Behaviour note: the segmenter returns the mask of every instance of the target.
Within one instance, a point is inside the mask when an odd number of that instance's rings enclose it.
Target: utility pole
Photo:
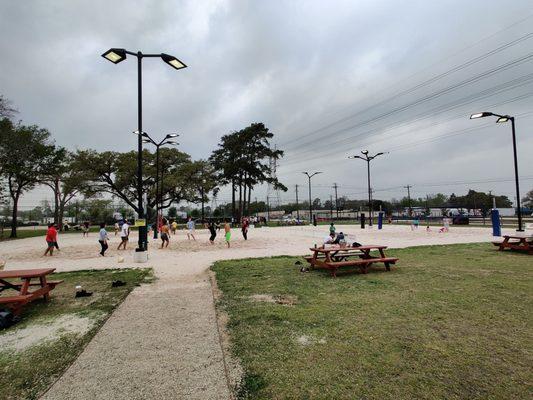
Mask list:
[[[494,196],[492,196],[492,190],[489,190],[489,195],[492,199],[493,209],[494,209],[498,208],[496,206],[496,197]]]
[[[408,192],[408,212],[409,216],[412,216],[411,197],[410,199],[410,189],[412,186],[410,185],[405,186],[403,187],[406,188]]]
[[[267,216],[267,222],[269,222],[270,218],[270,213],[269,200],[269,196],[267,196],[266,200]]]
[[[334,219],[333,218],[333,199],[331,194],[330,196],[330,220]]]
[[[298,223],[300,219],[299,211],[299,207],[298,190],[298,184],[295,185],[296,203],[296,207],[297,217]]]
[[[430,214],[429,203],[429,196],[430,195],[426,194],[426,212],[427,228],[429,228],[429,218]]]
[[[339,218],[339,214],[338,199],[338,195],[337,191],[338,187],[337,183],[334,183],[333,187],[335,191],[335,201],[336,215],[337,219]]]

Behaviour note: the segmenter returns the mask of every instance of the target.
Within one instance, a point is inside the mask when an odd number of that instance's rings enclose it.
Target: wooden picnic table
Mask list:
[[[0,296],[0,304],[12,309],[15,314],[19,314],[24,305],[42,296],[47,302],[49,299],[49,292],[54,289],[56,285],[64,281],[58,280],[53,281],[47,280],[47,276],[54,272],[56,268],[45,268],[43,269],[12,270],[0,271],[0,292],[9,289],[17,291],[18,295],[8,296]],[[9,281],[6,279],[20,279],[20,282]],[[36,290],[30,291],[30,287],[37,287]],[[33,279],[38,279],[38,282],[32,282]]]
[[[332,245],[325,247],[310,248],[314,255],[305,259],[310,263],[313,268],[321,268],[328,269],[333,277],[336,277],[336,270],[342,267],[358,267],[362,273],[367,273],[370,266],[375,263],[383,263],[388,271],[390,271],[390,265],[395,264],[399,258],[387,257],[384,252],[387,246],[379,245],[368,245],[356,247],[348,246],[343,247],[339,246]],[[373,256],[369,253],[374,250],[379,251],[379,256]]]
[[[529,254],[529,255],[533,255],[533,235],[529,236],[504,235],[504,240],[500,242],[496,241],[492,242],[494,245],[499,247],[498,251],[504,251],[505,249],[509,249],[514,250],[523,251]]]

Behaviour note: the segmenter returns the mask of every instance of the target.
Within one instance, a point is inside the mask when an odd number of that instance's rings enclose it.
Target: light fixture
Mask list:
[[[142,142],[145,143],[150,143],[152,142],[148,139],[143,139]]]
[[[370,152],[368,150],[364,150],[360,152],[363,154],[366,155]]]
[[[162,53],[161,56],[162,60],[177,70],[182,69],[187,67],[185,64],[175,57],[167,54]]]
[[[502,116],[497,119],[496,123],[501,123],[508,122],[510,118],[511,117],[506,116]]]
[[[179,143],[175,141],[167,141],[164,143],[174,145],[179,145]]]
[[[101,55],[109,61],[115,64],[117,64],[121,62],[126,59],[126,49],[112,48]]]
[[[493,113],[489,112],[481,112],[479,113],[471,114],[470,119],[476,119],[490,116],[494,115]]]
[[[175,133],[170,133],[172,134],[168,134],[167,133],[166,138],[174,138],[179,136],[179,134]]]

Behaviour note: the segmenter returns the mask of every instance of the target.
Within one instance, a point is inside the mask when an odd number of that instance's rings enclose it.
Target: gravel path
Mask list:
[[[246,243],[235,229],[232,249],[226,249],[222,239],[214,246],[208,245],[206,232],[198,231],[198,241],[187,241],[183,233],[172,237],[170,248],[163,250],[152,248],[148,264],[133,264],[131,251],[124,252],[110,251],[110,256],[105,258],[96,256],[99,249],[95,237],[83,238],[79,235],[62,235],[60,239],[61,252],[57,256],[42,258],[43,237],[0,243],[0,258],[7,260],[6,269],[49,267],[56,267],[58,271],[93,268],[152,267],[158,280],[154,283],[136,288],[112,315],[80,356],[41,399],[56,399],[231,399],[218,330],[211,286],[207,270],[215,260],[281,255],[297,255],[309,253],[308,247],[320,242],[327,233],[327,226],[318,227],[262,228],[249,231],[250,238]],[[386,226],[384,230],[370,229],[362,231],[354,226],[338,226],[336,230],[348,233],[349,238],[367,244],[383,244],[392,247],[405,247],[415,245],[491,241],[490,230],[481,228],[455,228],[449,233],[426,232],[423,228],[413,232],[407,226]],[[126,261],[120,262],[119,257],[124,257]]]

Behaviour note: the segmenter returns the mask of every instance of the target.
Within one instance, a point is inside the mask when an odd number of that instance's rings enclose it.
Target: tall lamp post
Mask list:
[[[367,162],[367,170],[368,190],[369,214],[369,226],[373,226],[373,211],[371,191],[370,178],[370,161],[379,156],[385,154],[384,152],[380,152],[370,157],[368,150],[364,150],[360,152],[364,155],[362,156],[355,155],[348,158],[353,159],[361,159]]]
[[[136,52],[132,52],[121,48],[112,48],[101,55],[106,59],[112,63],[117,64],[125,60],[128,54],[137,58],[138,82],[138,132],[143,132],[142,127],[142,58],[160,58],[166,63],[177,70],[188,67],[176,57],[164,53],[154,54],[144,54],[140,51]],[[138,138],[137,183],[138,211],[139,220],[145,218],[145,212],[143,204],[142,165],[142,157],[143,139],[140,134]],[[147,251],[147,225],[139,226],[139,238],[137,251]]]
[[[311,185],[311,178],[316,175],[319,174],[323,173],[321,172],[314,172],[313,174],[309,174],[307,171],[302,173],[308,177],[309,185],[308,189],[309,191],[309,218],[310,220],[309,222],[311,225],[312,221],[312,204]]]
[[[201,194],[202,200],[201,211],[201,215],[202,223],[204,223],[204,187],[206,183],[206,179],[202,179]]]
[[[143,138],[141,142],[148,144],[153,144],[156,148],[156,177],[155,181],[156,185],[156,227],[154,230],[154,239],[158,239],[158,231],[160,219],[160,211],[162,203],[163,191],[163,169],[160,173],[160,147],[166,145],[179,145],[179,143],[169,139],[175,138],[179,136],[177,133],[167,134],[164,139],[159,142],[155,142],[146,132],[143,132],[139,135],[139,132],[135,131],[134,134],[137,134]]]
[[[514,160],[515,180],[516,194],[517,204],[518,212],[517,210],[518,222],[518,232],[523,232],[522,219],[519,188],[519,180],[517,158],[517,154],[515,132],[515,117],[507,115],[500,115],[490,112],[481,112],[470,115],[470,119],[475,119],[493,116],[498,118],[496,123],[503,123],[511,121],[512,131],[512,137]]]

